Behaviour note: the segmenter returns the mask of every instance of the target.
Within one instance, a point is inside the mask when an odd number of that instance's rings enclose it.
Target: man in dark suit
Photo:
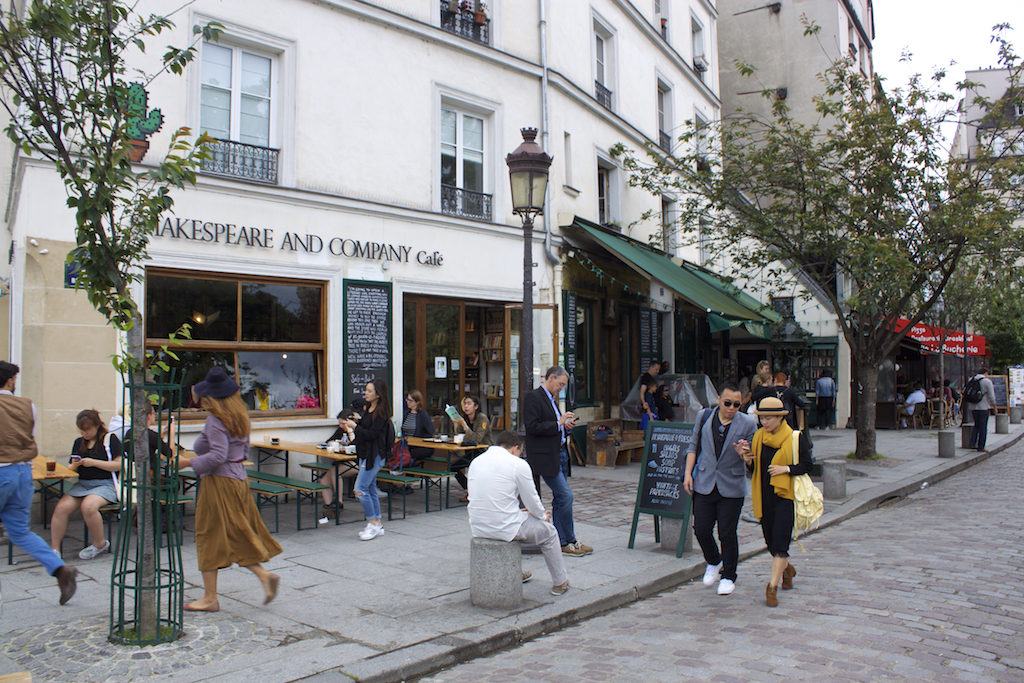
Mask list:
[[[540,387],[526,394],[523,401],[523,419],[526,437],[526,456],[536,481],[540,476],[552,491],[552,522],[558,534],[563,554],[577,557],[591,554],[594,549],[577,541],[573,524],[573,495],[567,480],[569,463],[567,445],[568,435],[578,418],[571,412],[562,412],[558,406],[557,395],[567,386],[568,374],[562,367],[555,366],[548,369]]]

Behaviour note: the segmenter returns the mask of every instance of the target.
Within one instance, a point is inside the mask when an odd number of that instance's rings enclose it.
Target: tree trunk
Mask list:
[[[860,390],[855,394],[856,406],[856,416],[855,420],[856,434],[856,443],[855,458],[860,459],[870,459],[876,454],[876,407],[878,376],[878,363],[874,358],[856,363],[857,371],[856,379],[860,386]]]
[[[138,580],[136,625],[143,640],[154,640],[159,632],[156,585],[156,571],[151,523],[152,498],[147,420],[147,396],[142,386],[145,376],[144,365],[143,324],[140,313],[136,311],[132,326],[126,333],[129,355],[136,360],[138,369],[130,381],[138,387],[132,390],[131,403],[131,419],[133,439],[134,465],[134,478],[138,488],[138,493],[135,507],[139,561],[136,568]]]

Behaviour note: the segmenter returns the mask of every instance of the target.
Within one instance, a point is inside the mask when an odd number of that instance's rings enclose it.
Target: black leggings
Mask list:
[[[794,513],[794,501],[779,497],[773,493],[770,493],[762,499],[762,514],[761,523],[763,535],[769,551],[773,557],[789,557],[788,553],[793,531],[795,518]]]

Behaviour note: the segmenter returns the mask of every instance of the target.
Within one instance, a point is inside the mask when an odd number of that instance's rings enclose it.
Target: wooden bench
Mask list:
[[[600,467],[613,467],[617,465],[627,465],[633,460],[639,460],[643,458],[644,440],[644,433],[639,430],[623,430],[621,419],[593,420],[586,425],[587,451],[587,460],[588,464]],[[601,441],[594,438],[600,427],[605,427],[611,434]]]
[[[108,552],[112,552],[114,544],[114,538],[112,532],[112,526],[113,520],[119,518],[121,512],[124,508],[121,503],[109,503],[99,508],[98,510],[104,520],[107,538],[111,543]],[[160,500],[160,504],[163,506],[175,505],[180,522],[181,516],[181,512],[187,503],[194,502],[195,498],[192,496],[187,496],[176,494],[174,500]],[[90,538],[88,529],[83,519],[83,528],[84,548],[90,544]]]
[[[296,520],[297,530],[301,530],[301,504],[303,499],[308,499],[312,501],[314,506],[314,519],[319,519],[319,495],[322,491],[331,489],[327,485],[314,482],[308,482],[301,480],[250,469],[247,473],[250,479],[283,487],[296,493]]]
[[[450,479],[455,473],[447,470],[439,470],[417,467],[406,467],[401,470],[400,474],[413,477],[425,486],[425,512],[429,512],[430,489],[434,488],[438,491],[439,510],[448,507],[450,492]],[[444,497],[442,501],[442,482],[444,482]]]
[[[403,511],[403,520],[406,516],[406,497],[405,486],[420,482],[419,478],[391,472],[387,470],[382,470],[378,472],[376,479],[377,484],[384,483],[392,484],[401,495]],[[388,510],[388,520],[391,521],[393,517],[392,512],[392,503],[393,495],[389,493],[387,506]]]
[[[275,516],[275,534],[279,529],[279,521],[278,498],[282,495],[286,495],[291,489],[267,482],[249,478],[248,481],[249,490],[255,494],[255,500],[258,510],[262,513],[263,506],[269,504],[273,505]]]

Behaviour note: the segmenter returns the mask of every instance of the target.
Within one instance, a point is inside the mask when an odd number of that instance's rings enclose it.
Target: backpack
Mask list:
[[[982,401],[984,395],[981,386],[981,381],[976,377],[970,380],[965,387],[963,394],[963,398],[967,403],[976,404]]]
[[[798,539],[799,535],[817,527],[818,522],[823,513],[823,495],[821,491],[811,480],[808,474],[793,477],[794,501],[794,513],[793,540]],[[799,443],[800,431],[793,431],[793,465],[799,464]]]
[[[386,426],[385,434],[383,438],[383,446],[381,450],[385,457],[385,464],[389,469],[396,470],[400,470],[412,463],[412,456],[407,441],[404,437],[397,440],[396,432],[392,420],[388,419]]]

